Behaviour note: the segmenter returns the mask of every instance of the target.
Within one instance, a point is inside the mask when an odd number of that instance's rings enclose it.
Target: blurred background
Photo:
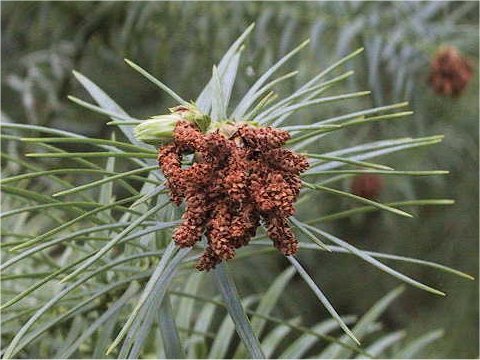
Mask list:
[[[347,65],[356,73],[340,91],[373,90],[368,100],[349,101],[347,105],[330,105],[298,112],[295,121],[306,123],[353,111],[360,106],[379,106],[407,100],[415,114],[408,118],[351,128],[323,141],[310,145],[311,149],[330,151],[377,139],[444,134],[446,139],[440,144],[383,158],[383,163],[404,170],[446,169],[451,172],[448,176],[422,178],[392,177],[366,182],[346,177],[341,185],[347,190],[356,187],[383,202],[410,199],[450,198],[456,201],[454,206],[412,209],[416,219],[404,219],[385,213],[370,213],[322,224],[331,232],[363,249],[415,257],[448,265],[478,277],[478,16],[478,2],[447,1],[435,2],[187,2],[1,2],[2,25],[2,118],[8,121],[60,128],[99,138],[109,138],[112,130],[100,116],[76,107],[65,98],[70,94],[86,97],[70,72],[75,68],[96,82],[133,116],[143,118],[166,112],[172,100],[125,65],[123,58],[132,59],[167,84],[186,99],[195,99],[211,75],[212,66],[246,27],[254,21],[256,26],[244,52],[232,103],[239,98],[263,71],[305,39],[312,39],[308,47],[289,64],[301,72],[278,91],[288,93],[341,57],[360,47],[366,51]],[[447,334],[425,350],[423,357],[478,358],[478,283],[460,280],[436,271],[402,264],[399,269],[446,292],[449,296],[441,298],[411,288],[385,313],[384,324],[391,329],[406,328],[411,339],[430,329],[443,328]],[[339,312],[361,314],[399,282],[350,256],[306,253],[301,256],[314,277],[321,283]],[[447,45],[455,47],[473,68],[473,76],[456,96],[441,94],[429,85],[432,61],[439,48]],[[241,294],[263,291],[286,265],[281,256],[263,255],[237,261],[232,265]],[[327,315],[307,288],[298,280],[282,302],[285,317],[294,309],[313,324]],[[306,220],[355,206],[350,202],[325,196],[302,200],[298,207],[299,215]],[[22,144],[11,144],[10,153],[23,153]]]

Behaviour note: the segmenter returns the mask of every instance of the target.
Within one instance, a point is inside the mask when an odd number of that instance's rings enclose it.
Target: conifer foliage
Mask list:
[[[100,114],[125,137],[94,138],[51,127],[5,122],[2,127],[4,139],[38,146],[42,151],[27,154],[27,158],[67,159],[71,165],[65,168],[44,169],[17,156],[5,155],[10,162],[28,170],[2,179],[2,189],[8,196],[9,210],[1,213],[4,221],[18,231],[15,238],[2,246],[6,256],[0,268],[9,290],[1,305],[13,327],[7,330],[1,356],[6,359],[41,351],[44,357],[66,357],[70,356],[136,358],[149,355],[152,347],[158,357],[183,358],[187,348],[193,356],[196,342],[211,345],[211,354],[201,353],[212,358],[226,354],[230,342],[221,338],[235,329],[243,345],[244,357],[263,358],[272,355],[275,341],[260,336],[267,320],[281,325],[277,332],[293,329],[329,341],[324,357],[351,356],[352,352],[364,354],[359,341],[369,333],[367,327],[396,294],[389,294],[378,307],[350,329],[355,319],[339,315],[318,283],[309,274],[296,254],[298,249],[336,254],[351,254],[402,282],[437,295],[443,292],[410,277],[385,264],[383,259],[429,267],[471,280],[470,275],[443,265],[417,259],[359,249],[323,228],[296,216],[294,206],[297,198],[319,193],[361,204],[355,212],[384,211],[389,214],[411,218],[402,204],[387,204],[335,187],[340,175],[381,174],[387,176],[426,176],[447,174],[441,170],[416,171],[397,169],[370,160],[384,155],[439,143],[443,136],[377,140],[354,146],[339,144],[337,152],[316,153],[308,150],[310,144],[321,141],[335,132],[365,124],[410,115],[405,102],[342,113],[307,124],[297,117],[298,111],[367,97],[369,90],[339,94],[330,91],[354,74],[344,69],[345,64],[363,52],[359,49],[339,59],[283,97],[274,92],[279,84],[293,77],[296,73],[278,74],[285,64],[307,46],[308,40],[289,51],[265,71],[234,104],[231,100],[246,40],[253,28],[253,24],[233,43],[212,71],[212,76],[194,102],[190,103],[142,67],[128,60],[127,64],[171,97],[176,106],[170,115],[142,120],[129,114],[89,78],[77,72],[73,74],[96,103],[70,96],[70,100],[86,109]],[[226,260],[233,261],[272,249],[271,241],[263,241],[266,235],[293,266],[280,276],[253,313],[248,307],[258,298],[244,298],[239,295]],[[295,321],[273,318],[269,314],[281,289],[296,272],[333,318],[327,328],[341,329],[346,335],[337,338],[326,336],[326,332],[295,325]],[[203,300],[195,292],[200,285],[191,272],[199,276],[211,276],[219,295],[205,300],[211,306],[203,308],[197,319],[210,319],[193,325],[191,299]],[[198,334],[207,336],[214,310],[214,306],[225,307],[229,319],[215,333],[213,342],[198,341]],[[451,205],[450,199],[412,200],[407,205]],[[91,146],[93,151],[79,153],[57,144],[80,144]],[[35,343],[48,335],[60,340],[60,347],[43,341],[38,349]],[[97,180],[79,184],[76,177],[87,174],[98,176]],[[179,281],[189,277],[187,294]],[[119,164],[134,166],[133,170],[119,171]],[[33,227],[38,218],[49,219],[37,228]],[[337,218],[350,215],[340,212],[329,215]],[[103,167],[92,160],[106,158]],[[181,216],[177,213],[184,199],[185,207]],[[212,270],[207,274],[193,270],[195,262],[198,270]],[[157,333],[158,328],[160,341],[150,341]],[[123,190],[114,194],[113,184]]]

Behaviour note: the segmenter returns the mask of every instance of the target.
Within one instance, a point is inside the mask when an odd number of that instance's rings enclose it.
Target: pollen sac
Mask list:
[[[175,124],[171,143],[159,146],[158,157],[159,166],[166,178],[166,184],[169,189],[172,201],[179,206],[185,200],[186,209],[182,217],[182,222],[174,232],[172,237],[179,247],[193,247],[204,235],[207,241],[207,245],[196,266],[199,271],[212,269],[222,261],[234,258],[237,249],[248,244],[262,223],[275,247],[285,255],[292,255],[297,251],[298,243],[288,224],[288,218],[295,213],[294,203],[300,191],[301,183],[299,175],[308,168],[307,158],[282,147],[290,137],[288,132],[270,127],[260,127],[250,123],[216,125],[207,133],[195,121],[181,120]],[[193,153],[195,160],[190,167],[182,167],[182,156]],[[178,107],[171,110],[182,115],[183,109]]]

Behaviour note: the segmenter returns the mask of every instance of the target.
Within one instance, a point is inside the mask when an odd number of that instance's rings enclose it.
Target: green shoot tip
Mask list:
[[[310,41],[310,38],[308,38],[302,42],[301,45],[302,46],[306,46],[309,42],[310,44],[311,39]]]
[[[357,346],[361,346],[361,343],[353,333],[349,330],[347,333],[348,336],[355,342]],[[344,330],[346,330],[345,328]]]
[[[26,246],[25,244],[21,244],[16,246],[15,246],[10,249],[9,252],[17,252],[17,251],[22,249],[28,246],[28,245]]]
[[[397,214],[402,215],[409,218],[414,218],[414,214],[413,216],[412,214],[402,211]]]
[[[418,287],[422,290],[432,293],[432,294],[444,297],[447,295],[445,292],[441,291],[426,285],[421,286],[423,287]]]
[[[105,353],[105,355],[110,355],[113,351],[115,348],[115,344],[112,344],[107,350]]]

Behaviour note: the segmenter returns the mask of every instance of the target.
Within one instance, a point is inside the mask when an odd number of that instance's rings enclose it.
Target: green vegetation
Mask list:
[[[2,203],[1,325],[3,358],[262,358],[353,358],[478,357],[478,282],[478,253],[478,75],[458,97],[440,97],[428,86],[429,64],[439,45],[454,45],[478,68],[478,4],[474,2],[230,2],[2,2]],[[170,203],[162,173],[157,170],[155,147],[136,141],[133,131],[138,122],[192,101],[214,120],[247,120],[288,130],[293,135],[287,146],[309,157],[312,165],[303,176],[303,188],[291,224],[301,244],[296,256],[282,257],[262,230],[234,259],[205,274],[193,270],[202,247],[178,249],[170,239],[184,209]],[[368,184],[360,195],[351,181],[359,176],[381,176],[373,193]]]

